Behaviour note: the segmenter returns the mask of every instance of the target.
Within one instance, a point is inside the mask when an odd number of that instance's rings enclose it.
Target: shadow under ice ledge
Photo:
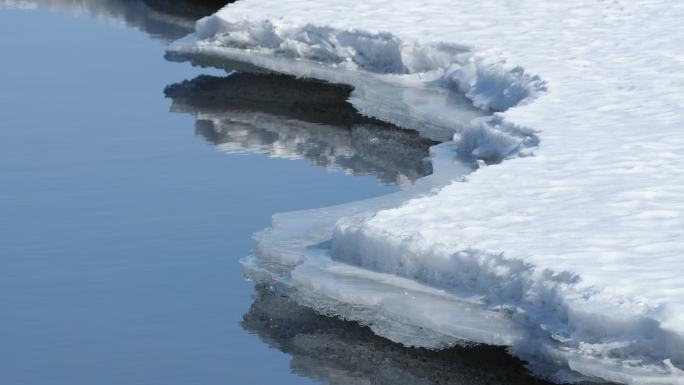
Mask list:
[[[291,369],[296,373],[326,384],[401,384],[410,385],[453,384],[474,385],[487,384],[516,385],[551,384],[528,375],[523,362],[508,355],[504,348],[487,346],[455,347],[439,351],[406,347],[375,335],[371,330],[356,323],[320,315],[308,308],[301,306],[261,285],[257,285],[254,302],[248,312],[244,315],[242,325],[244,329],[259,336],[265,343],[292,356]]]
[[[346,101],[353,88],[312,80],[305,80],[285,75],[240,73],[234,73],[226,77],[200,76],[192,80],[168,86],[164,93],[173,100],[172,111],[191,113],[197,118],[196,133],[223,151],[260,153],[275,157],[293,159],[306,159],[316,166],[341,170],[354,175],[374,175],[384,184],[410,185],[414,180],[429,174],[428,150],[435,142],[422,138],[414,131],[406,130],[362,116]]]

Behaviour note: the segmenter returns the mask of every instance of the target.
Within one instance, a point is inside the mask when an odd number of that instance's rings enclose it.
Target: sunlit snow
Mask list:
[[[595,378],[633,384],[684,384],[684,160],[684,56],[682,52],[684,3],[673,1],[520,2],[431,0],[426,2],[242,0],[199,22],[197,35],[174,44],[177,53],[221,56],[282,72],[353,85],[352,103],[362,113],[413,129],[432,139],[451,140],[432,149],[435,174],[418,181],[415,187],[389,197],[332,208],[275,215],[273,227],[257,235],[258,251],[244,262],[253,278],[268,281],[310,307],[370,325],[376,333],[406,344],[437,348],[459,342],[502,344],[531,362],[532,369],[560,380]],[[457,155],[488,161],[464,180],[453,160]]]

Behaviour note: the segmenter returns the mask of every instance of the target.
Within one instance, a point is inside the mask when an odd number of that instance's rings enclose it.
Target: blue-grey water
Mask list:
[[[171,101],[163,97],[164,86],[208,72],[164,61],[164,44],[113,20],[76,17],[72,13],[0,8],[0,384],[294,384],[310,382],[290,372],[288,356],[261,343],[257,337],[243,330],[239,323],[251,304],[252,286],[242,279],[243,271],[238,261],[253,248],[252,233],[269,225],[272,213],[323,206],[386,193],[396,188],[381,185],[373,176],[355,177],[312,166],[305,160],[286,160],[257,155],[225,155],[195,135],[193,116],[169,112]]]
[[[171,384],[525,384],[539,382],[527,376],[520,363],[495,347],[453,348],[438,352],[406,348],[373,335],[368,328],[317,314],[244,279],[239,260],[254,247],[251,234],[269,225],[272,213],[325,206],[389,193],[427,173],[422,160],[430,143],[414,134],[358,116],[346,101],[350,88],[272,74],[227,73],[164,61],[165,44],[192,31],[193,20],[213,10],[186,0],[0,0],[0,385]]]

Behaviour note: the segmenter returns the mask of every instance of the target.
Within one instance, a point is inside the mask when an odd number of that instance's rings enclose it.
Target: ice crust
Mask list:
[[[198,36],[176,43],[172,49],[182,53],[221,56],[285,73],[353,85],[356,89],[350,101],[364,114],[418,130],[425,136],[448,141],[433,148],[434,175],[418,180],[415,186],[394,195],[338,207],[274,215],[273,226],[257,235],[257,251],[244,262],[252,278],[263,281],[321,312],[365,323],[377,334],[408,345],[438,348],[465,341],[509,346],[511,352],[528,360],[534,370],[558,380],[598,379],[633,384],[684,384],[684,164],[681,153],[684,143],[684,58],[682,54],[684,3],[659,0],[646,1],[480,2],[433,0],[424,3],[367,1],[304,1],[242,0],[197,23]],[[500,164],[481,168],[464,178],[453,163],[457,154]],[[452,102],[460,91],[482,113]]]

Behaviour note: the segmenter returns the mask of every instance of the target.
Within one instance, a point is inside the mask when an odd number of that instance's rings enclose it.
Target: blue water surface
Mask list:
[[[194,134],[195,119],[189,114],[169,113],[170,101],[163,96],[163,87],[210,71],[164,61],[165,43],[129,27],[116,18],[79,16],[67,11],[47,11],[40,8],[32,10],[0,8],[0,385],[37,384],[303,384],[311,381],[290,372],[288,355],[265,345],[238,325],[251,303],[252,284],[245,282],[239,260],[255,246],[250,234],[269,225],[272,213],[329,205],[384,194],[397,189],[382,185],[370,176],[355,177],[315,167],[305,160],[286,160],[257,155],[225,155]]]

